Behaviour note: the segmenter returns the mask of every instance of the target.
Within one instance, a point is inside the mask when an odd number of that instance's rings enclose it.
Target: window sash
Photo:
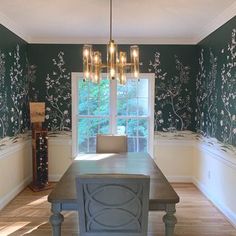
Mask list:
[[[106,118],[110,119],[110,133],[117,134],[117,119],[147,119],[148,132],[147,143],[147,149],[150,155],[153,156],[153,148],[154,126],[154,94],[155,74],[151,73],[145,74],[140,74],[140,78],[148,79],[148,115],[117,115],[117,84],[115,80],[110,80],[110,115],[82,115],[78,114],[78,80],[83,78],[83,73],[73,72],[72,75],[72,84],[71,82],[72,88],[72,157],[76,157],[78,153],[78,147],[77,143],[78,137],[77,128],[78,122],[80,118]],[[137,134],[136,138],[143,138],[143,136],[138,136]],[[128,80],[132,76],[127,75]],[[107,74],[103,74],[104,78]]]

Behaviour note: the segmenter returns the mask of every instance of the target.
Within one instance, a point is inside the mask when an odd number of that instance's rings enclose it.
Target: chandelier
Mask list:
[[[130,46],[130,63],[127,62],[127,53],[122,51],[118,52],[118,48],[113,39],[112,38],[112,0],[110,0],[110,38],[109,42],[107,46],[107,62],[105,65],[102,60],[101,52],[97,51],[93,51],[92,45],[83,45],[83,66],[84,80],[88,80],[95,83],[99,83],[101,79],[101,73],[105,70],[107,74],[108,79],[117,79],[118,83],[122,85],[126,83],[126,73],[131,72],[135,79],[139,77],[139,49],[137,45]]]

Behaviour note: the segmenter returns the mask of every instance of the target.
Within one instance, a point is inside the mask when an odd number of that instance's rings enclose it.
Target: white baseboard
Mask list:
[[[206,186],[205,186],[201,183],[195,178],[193,178],[193,183],[208,199],[223,213],[232,225],[236,228],[236,214],[229,209],[228,207],[222,204],[208,191]]]
[[[29,185],[32,180],[32,177],[29,177],[25,179],[18,185],[6,195],[1,198],[0,199],[0,210],[2,209],[13,199],[28,185]]]
[[[49,182],[58,182],[62,176],[63,175],[49,175]]]
[[[193,183],[193,179],[192,176],[166,176],[167,180],[172,183]]]

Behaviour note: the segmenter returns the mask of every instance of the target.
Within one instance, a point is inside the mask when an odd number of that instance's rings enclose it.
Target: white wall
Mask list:
[[[172,134],[164,135],[156,134],[154,142],[154,159],[160,168],[167,177],[170,182],[193,182],[228,218],[232,224],[236,226],[236,158],[235,152],[222,151],[218,144],[212,145],[215,141],[207,142],[208,141],[201,142],[193,133],[184,133],[180,135]],[[12,145],[10,148],[0,152],[0,209],[4,206],[24,188],[32,180],[32,168],[31,145],[30,140]],[[71,135],[60,135],[49,138],[49,181],[58,181],[68,167],[72,162],[71,141]]]
[[[169,181],[174,182],[192,182],[213,202],[215,206],[219,208],[232,224],[236,227],[236,153],[236,149],[232,147],[228,147],[229,149],[216,140],[196,137],[196,134],[192,134],[187,132],[177,133],[164,135],[159,133],[155,136],[154,159]]]
[[[194,156],[193,182],[213,203],[222,211],[232,224],[236,227],[236,164],[236,155],[233,160],[231,155],[222,151],[220,152],[199,143],[196,143],[194,151]]]
[[[13,143],[4,148],[0,150],[0,210],[7,204],[20,192],[31,182],[32,178],[32,172],[31,143],[28,139],[28,141],[20,141],[16,143]]]
[[[49,173],[49,181],[58,181],[73,161],[72,156],[71,136],[67,135],[60,135],[56,137],[49,137],[48,142],[48,153]]]
[[[193,166],[193,147],[194,145],[193,141],[181,140],[158,140],[158,137],[156,137],[154,143],[154,159],[157,164],[167,178],[171,182],[192,182]]]

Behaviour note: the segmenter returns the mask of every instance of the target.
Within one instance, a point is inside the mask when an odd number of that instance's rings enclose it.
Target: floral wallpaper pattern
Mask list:
[[[0,139],[4,138],[8,136],[17,136],[23,133],[30,128],[29,127],[28,94],[30,89],[29,86],[29,78],[27,75],[27,59],[26,48],[27,44],[21,39],[12,33],[4,27],[0,27],[0,33],[1,37],[0,42]]]
[[[236,30],[233,26],[230,33],[230,38],[224,39],[219,47],[216,42],[219,36],[214,34],[209,36],[211,40],[205,41],[196,46],[183,46],[139,45],[143,53],[141,60],[143,64],[140,69],[141,73],[154,72],[156,81],[155,94],[155,130],[167,132],[190,130],[196,130],[204,136],[215,138],[227,145],[236,145],[236,107],[235,103],[236,95]],[[28,106],[29,100],[46,102],[46,116],[45,127],[52,131],[71,131],[71,89],[70,72],[82,71],[82,61],[81,57],[82,45],[31,45],[24,42],[11,33],[10,38],[16,37],[11,47],[1,47],[0,39],[0,138],[19,135],[30,127]],[[106,50],[105,46],[99,46],[101,51]],[[195,61],[198,56],[198,63]]]
[[[202,47],[201,48],[199,59],[199,70],[196,81],[196,114],[197,130],[205,136],[216,138],[227,145],[232,145],[236,146],[236,29],[232,29],[230,41],[225,43],[225,47],[220,48]]]
[[[155,52],[153,61],[150,61],[150,66],[154,69],[156,82],[155,93],[155,130],[162,131],[169,131],[184,130],[188,129],[191,122],[192,110],[191,103],[191,99],[192,93],[187,86],[190,81],[189,70],[190,72],[191,67],[183,64],[176,55],[174,56],[176,73],[173,75],[169,74],[168,71],[163,71],[161,67],[161,56],[159,52]]]
[[[52,60],[54,68],[52,73],[47,75],[45,82],[46,84],[46,102],[47,100],[46,115],[47,127],[52,131],[65,131],[70,130],[71,122],[70,116],[71,110],[71,78],[70,80],[71,75],[67,71],[66,66],[65,68],[64,53],[61,51],[57,54],[58,58]]]
[[[28,104],[27,95],[28,97],[29,88],[28,84],[26,80],[25,71],[25,69],[21,63],[21,57],[20,52],[19,45],[16,45],[16,50],[12,52],[9,52],[9,56],[11,57],[12,64],[11,64],[9,73],[10,79],[10,97],[12,101],[11,106],[12,104],[10,111],[10,120],[12,124],[12,129],[13,135],[17,135],[24,131],[25,127],[25,126],[29,121],[29,117],[26,111]]]
[[[222,56],[226,58],[226,62],[222,64],[221,71],[221,100],[222,108],[220,111],[221,116],[220,119],[220,139],[225,143],[236,145],[236,28],[232,30],[232,35],[231,42],[225,47],[227,48],[221,50]]]
[[[1,49],[0,52],[0,138],[5,137],[7,133],[8,127],[8,118],[9,112],[8,114],[7,98],[6,81],[6,75],[5,58],[5,54],[1,52]]]
[[[196,115],[195,119],[196,119],[197,132],[202,133],[202,134],[207,133],[211,136],[214,136],[216,132],[217,118],[216,120],[217,110],[216,106],[217,104],[216,88],[217,68],[217,59],[211,51],[209,53],[209,71],[207,71],[204,65],[204,51],[202,48],[199,60],[199,70],[196,81]]]

